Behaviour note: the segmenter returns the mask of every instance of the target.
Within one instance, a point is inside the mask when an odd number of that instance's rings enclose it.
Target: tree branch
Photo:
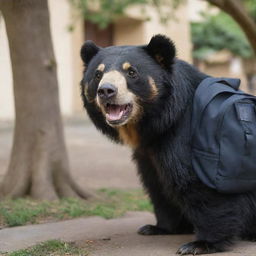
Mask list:
[[[207,1],[211,4],[216,6],[231,16],[240,26],[244,32],[254,51],[256,56],[256,24],[249,14],[240,0],[205,0]]]

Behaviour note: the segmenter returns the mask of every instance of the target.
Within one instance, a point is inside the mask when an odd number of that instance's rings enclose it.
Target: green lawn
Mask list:
[[[26,199],[4,200],[0,202],[0,227],[17,226],[38,223],[42,223],[59,220],[68,219],[85,216],[92,216],[94,215],[103,217],[108,219],[121,216],[128,211],[152,211],[152,207],[146,195],[140,189],[132,190],[106,189],[101,189],[97,191],[100,199],[91,199],[87,201],[71,198],[67,198],[56,201],[38,201],[27,198]]]
[[[83,248],[79,248],[79,247],[72,243],[68,243],[57,240],[50,240],[45,242],[29,248],[28,249],[20,250],[14,252],[2,254],[4,256],[48,256],[46,255],[53,256],[68,256],[66,255],[73,256],[85,256],[89,255],[87,250]]]

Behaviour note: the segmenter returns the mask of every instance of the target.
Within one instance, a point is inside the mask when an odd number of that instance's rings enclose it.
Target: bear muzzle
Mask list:
[[[104,74],[102,78],[97,91],[96,102],[105,117],[108,124],[112,126],[120,126],[125,124],[129,122],[136,113],[136,104],[135,100],[136,96],[132,92],[128,90],[126,80],[124,76],[119,71],[113,70]]]

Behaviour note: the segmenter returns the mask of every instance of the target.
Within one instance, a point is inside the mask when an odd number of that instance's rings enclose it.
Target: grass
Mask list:
[[[27,249],[19,250],[14,252],[2,254],[2,255],[9,256],[44,256],[48,255],[53,256],[62,256],[66,255],[79,256],[87,256],[89,252],[85,249],[77,247],[74,243],[68,243],[57,240],[50,240],[45,242],[29,248]]]
[[[108,219],[121,216],[128,211],[152,211],[152,207],[146,195],[140,189],[132,190],[108,189],[101,189],[97,191],[100,199],[88,200],[89,201],[71,198],[67,198],[56,201],[38,201],[27,198],[26,199],[4,200],[0,202],[0,227],[8,227],[25,225],[30,224],[41,223],[87,216],[100,216]]]

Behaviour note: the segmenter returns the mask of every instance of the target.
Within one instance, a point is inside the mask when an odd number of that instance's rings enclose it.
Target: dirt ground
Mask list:
[[[135,165],[131,160],[131,152],[127,147],[115,144],[102,135],[92,124],[86,117],[81,117],[69,119],[64,121],[65,125],[65,130],[66,140],[71,168],[72,175],[81,187],[94,189],[99,188],[111,187],[116,188],[135,188],[140,187],[140,183],[136,173]],[[7,169],[12,144],[13,122],[0,122],[0,181]]]

